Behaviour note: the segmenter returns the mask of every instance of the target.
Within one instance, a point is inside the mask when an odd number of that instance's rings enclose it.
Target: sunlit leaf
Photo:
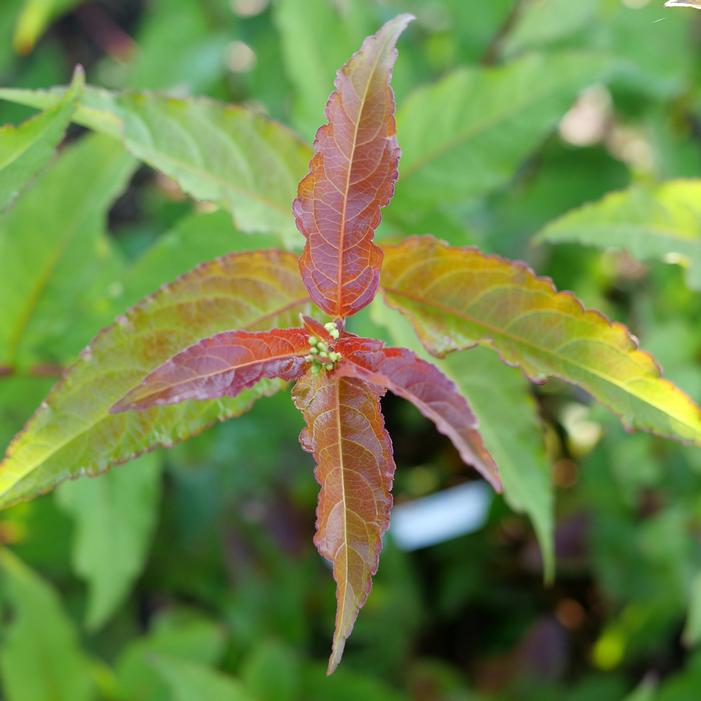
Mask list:
[[[536,237],[537,242],[573,242],[605,248],[624,249],[633,256],[642,260],[659,259],[688,266],[687,282],[694,289],[701,290],[701,180],[673,180],[654,187],[637,185],[625,191],[609,194],[601,200],[572,211],[546,226]]]
[[[326,106],[327,122],[317,133],[309,174],[301,182],[293,207],[298,228],[307,240],[300,262],[302,276],[314,302],[330,315],[341,318],[351,315],[372,301],[378,286],[383,252],[372,241],[374,231],[380,221],[380,209],[387,205],[394,191],[399,153],[395,136],[394,97],[389,84],[397,53],[395,47],[398,37],[412,19],[412,15],[400,15],[386,24],[374,35],[365,40],[361,48],[337,73],[336,88]]]
[[[115,324],[98,335],[47,398],[22,433],[16,437],[0,467],[0,507],[48,490],[69,477],[98,473],[159,445],[169,445],[194,435],[213,423],[244,412],[257,397],[276,391],[282,383],[268,380],[232,399],[191,402],[171,407],[156,407],[143,412],[109,414],[110,407],[159,365],[201,338],[232,328],[259,330],[296,323],[298,314],[307,309],[308,298],[300,279],[294,255],[272,251],[233,255],[207,263],[163,288],[119,318]]]
[[[104,234],[107,209],[124,187],[135,166],[135,160],[112,140],[101,136],[91,136],[66,149],[53,166],[39,177],[32,188],[10,210],[0,217],[0,298],[4,307],[0,319],[0,363],[10,366],[39,354],[42,360],[47,352],[54,358],[63,354],[56,350],[69,344],[64,336],[76,333],[82,319],[88,316],[87,302],[82,295],[110,269],[114,255]]]
[[[519,165],[546,137],[581,90],[601,78],[609,64],[603,57],[584,54],[553,54],[548,56],[532,55],[497,68],[461,68],[449,74],[437,83],[418,89],[403,100],[397,116],[398,134],[403,153],[394,207],[411,214],[415,208],[435,208],[439,205],[470,200],[498,187],[513,177]]]
[[[0,210],[5,208],[31,179],[38,172],[45,166],[61,141],[73,115],[77,98],[84,85],[84,75],[81,68],[75,72],[72,84],[64,96],[55,106],[17,126],[7,125],[0,128]]]
[[[422,342],[430,352],[440,355],[480,343],[493,347],[507,363],[520,366],[535,381],[555,376],[580,386],[619,415],[625,425],[681,440],[701,443],[701,411],[685,394],[660,376],[660,371],[652,356],[638,349],[636,341],[621,324],[611,323],[600,313],[586,309],[572,294],[556,291],[550,280],[536,277],[527,266],[469,249],[450,247],[430,237],[415,237],[395,246],[386,246],[382,285],[387,302],[407,315],[413,322]]]
[[[316,375],[308,373],[297,382],[293,394],[295,404],[304,416],[307,426],[300,437],[303,448],[314,455],[317,465],[315,475],[321,487],[317,512],[315,543],[321,555],[332,562],[334,578],[337,584],[337,602],[336,625],[328,671],[333,672],[340,661],[345,643],[351,632],[359,611],[367,599],[371,586],[371,579],[377,570],[383,535],[389,525],[389,517],[392,501],[390,492],[395,468],[390,439],[385,429],[380,404],[381,390],[361,380],[336,376],[322,372]]]
[[[290,380],[298,379],[304,371],[305,357],[310,351],[306,329],[277,329],[263,332],[229,331],[205,338],[176,355],[157,368],[113,407],[114,412],[127,411],[177,403],[189,399],[212,399],[237,396],[245,389],[252,387],[264,378]]]
[[[0,654],[0,667],[5,695],[8,701],[92,701],[95,697],[89,662],[79,648],[76,632],[70,620],[62,609],[56,592],[9,551],[3,548],[0,552],[0,568],[4,582],[4,590],[11,607],[12,614],[11,623],[6,629]]]
[[[220,103],[204,98],[179,99],[146,92],[111,93],[97,88],[85,87],[73,121],[121,140],[133,155],[173,178],[186,192],[196,199],[210,201],[232,212],[239,229],[248,232],[276,232],[291,246],[298,238],[291,215],[290,205],[309,158],[309,148],[288,129],[251,109]],[[1,89],[0,98],[38,108],[48,108],[61,99],[64,89],[38,90]]]
[[[104,624],[126,597],[135,579],[140,575],[146,559],[156,523],[161,490],[160,461],[154,454],[146,455],[123,467],[97,479],[84,479],[66,483],[57,492],[59,503],[75,522],[72,550],[73,570],[88,583],[88,598],[85,618],[87,627],[93,630]]]
[[[422,359],[406,348],[387,348],[381,341],[343,336],[335,347],[343,358],[338,371],[348,376],[355,377],[385,388],[413,403],[421,413],[435,423],[439,431],[449,437],[466,463],[473,466],[500,492],[501,486],[497,466],[485,446],[479,431],[478,421],[465,399],[458,391],[457,387],[434,365]]]
[[[443,359],[433,358],[432,362],[456,384],[479,420],[479,430],[486,446],[497,464],[506,501],[514,510],[527,513],[532,521],[541,548],[546,579],[553,579],[555,568],[554,537],[554,491],[536,404],[531,394],[528,381],[518,369],[506,367],[493,352],[485,348],[473,348],[468,351],[451,353]],[[381,299],[373,303],[372,311],[373,319],[388,329],[394,342],[413,349],[420,355],[428,356],[427,352],[420,344],[408,319],[387,307]]]

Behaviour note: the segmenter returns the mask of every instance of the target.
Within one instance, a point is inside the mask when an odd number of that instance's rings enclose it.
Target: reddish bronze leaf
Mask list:
[[[341,377],[334,373],[322,372],[318,374],[306,373],[294,387],[293,397],[307,424],[299,438],[303,448],[314,455],[317,465],[315,475],[321,487],[317,512],[315,543],[321,555],[332,562],[334,578],[337,584],[337,610],[332,652],[328,668],[329,674],[337,667],[359,611],[367,599],[371,586],[371,578],[377,570],[383,535],[388,526],[392,500],[390,492],[395,469],[390,438],[385,429],[379,401],[383,391],[377,387],[355,378]]]
[[[305,356],[309,350],[306,329],[287,329],[262,332],[233,331],[221,333],[202,340],[179,353],[152,372],[135,388],[113,406],[112,412],[141,410],[157,405],[173,404],[189,399],[213,399],[227,396],[232,397],[264,378],[297,379],[304,372]]]
[[[486,448],[479,432],[477,419],[455,384],[436,367],[406,348],[388,348],[380,341],[349,336],[344,336],[334,347],[341,354],[343,359],[339,367],[339,374],[356,377],[386,388],[413,403],[422,414],[434,422],[439,431],[449,437],[465,462],[475,467],[492,485],[497,491],[501,491],[501,483],[496,464]]]
[[[337,318],[349,316],[368,304],[377,292],[383,253],[373,242],[373,234],[381,219],[380,209],[387,205],[394,191],[399,155],[395,134],[394,97],[390,85],[391,73],[397,54],[394,44],[413,16],[404,13],[387,23],[376,34],[366,39],[361,48],[339,71],[325,111],[328,122],[317,131],[309,174],[302,180],[293,206],[297,227],[307,240],[300,261],[302,277],[313,300],[322,310]]]

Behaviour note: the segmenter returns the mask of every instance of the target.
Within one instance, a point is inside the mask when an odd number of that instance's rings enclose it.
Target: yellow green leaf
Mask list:
[[[215,422],[241,414],[259,397],[277,391],[284,383],[266,380],[233,398],[196,402],[120,414],[109,414],[111,406],[163,362],[203,337],[232,328],[258,330],[291,325],[308,306],[308,297],[300,279],[294,255],[271,251],[231,255],[200,266],[141,302],[96,337],[11,444],[0,466],[0,508],[38,495],[68,478],[99,473],[160,445],[170,445],[198,433]]]
[[[598,312],[586,309],[573,294],[557,291],[549,279],[537,277],[525,264],[481,253],[475,249],[451,247],[431,237],[415,237],[385,249],[382,286],[386,301],[411,319],[424,346],[438,356],[481,343],[494,348],[508,364],[519,366],[535,381],[556,377],[577,385],[618,414],[626,426],[649,431],[663,436],[701,444],[701,410],[689,397],[667,380],[662,379],[660,369],[651,355],[639,349],[637,341],[622,324],[611,322]]]
[[[627,190],[609,194],[600,200],[569,212],[545,227],[536,237],[536,241],[552,243],[571,242],[611,249],[623,249],[640,260],[659,259],[687,267],[687,278],[690,288],[701,290],[701,180],[671,180],[655,187],[636,185]]]
[[[73,121],[120,140],[134,156],[174,179],[186,193],[199,200],[211,202],[232,212],[239,229],[246,232],[275,232],[290,246],[300,241],[292,219],[291,205],[299,180],[306,171],[311,151],[292,131],[252,109],[222,103],[206,98],[174,98],[148,92],[115,93],[87,86],[79,101]],[[0,89],[0,98],[45,110],[61,100],[65,88],[45,90]]]

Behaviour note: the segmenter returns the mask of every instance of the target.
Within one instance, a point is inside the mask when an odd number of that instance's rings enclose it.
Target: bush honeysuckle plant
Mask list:
[[[579,387],[620,416],[624,425],[688,443],[701,444],[701,410],[680,390],[662,378],[653,357],[641,350],[626,328],[585,307],[570,293],[557,291],[549,279],[537,277],[525,264],[446,244],[431,236],[415,236],[379,247],[372,238],[394,193],[400,153],[395,134],[394,98],[390,83],[398,39],[413,17],[401,14],[370,37],[339,72],[325,111],[328,122],[318,130],[310,166],[292,206],[296,224],[306,241],[300,258],[283,249],[233,253],[199,266],[138,303],[92,341],[11,445],[0,469],[0,505],[7,506],[47,491],[69,477],[98,474],[151,449],[184,440],[217,421],[240,415],[258,399],[295,382],[291,397],[307,423],[299,439],[316,461],[316,478],[320,484],[315,543],[321,555],[332,562],[337,589],[337,615],[329,672],[336,668],[359,611],[367,599],[390,517],[395,464],[379,401],[387,390],[413,403],[454,444],[464,462],[476,468],[497,491],[502,489],[499,467],[484,442],[468,398],[440,368],[413,351],[350,333],[347,320],[371,303],[379,291],[385,304],[408,318],[425,350],[436,358],[480,344],[492,348],[507,365],[519,367],[535,383],[556,377]],[[6,203],[49,156],[69,119],[123,140],[131,154],[173,176],[189,194],[230,208],[246,231],[274,231],[290,242],[284,211],[285,182],[309,152],[275,123],[245,110],[220,108],[207,101],[178,101],[145,94],[117,95],[85,86],[79,71],[70,89],[61,93],[2,90],[2,96],[47,109],[25,129],[37,134],[35,158],[0,196]],[[221,161],[202,166],[206,139],[247,165],[238,181]],[[169,134],[189,133],[180,153],[167,153],[164,144]],[[194,133],[199,118],[207,119],[211,129]],[[450,141],[438,143],[437,149],[450,150]]]

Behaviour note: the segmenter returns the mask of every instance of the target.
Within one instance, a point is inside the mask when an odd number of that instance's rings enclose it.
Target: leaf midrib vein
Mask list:
[[[334,392],[336,408],[336,426],[338,438],[338,447],[342,502],[343,524],[343,544],[348,550],[348,530],[345,470],[343,451],[343,435],[341,417],[341,409],[342,405],[340,393],[341,382],[341,378],[334,378]],[[333,637],[341,636],[342,624],[345,618],[345,604],[346,600],[345,589],[348,585],[349,579],[349,559],[348,554],[346,551],[345,564],[345,570],[343,574],[343,596],[340,597],[339,606],[337,628]],[[338,644],[338,639],[336,639],[334,644]]]
[[[504,337],[533,350],[538,354],[549,356],[562,362],[578,368],[584,372],[608,383],[633,396],[654,409],[667,415],[698,433],[699,428],[689,424],[686,418],[680,418],[657,406],[646,398],[635,392],[624,383],[619,382],[614,379],[591,368],[558,355],[546,348],[542,348],[527,340],[477,319],[464,312],[455,309],[435,302],[429,302],[419,296],[390,287],[382,286],[386,293],[407,299],[418,305],[466,320],[467,322],[483,328],[494,335]],[[665,381],[661,376],[650,378],[637,378],[641,379]],[[474,340],[474,343],[479,344],[489,339]],[[553,371],[552,375],[570,381]],[[545,310],[557,314],[559,310]],[[611,344],[605,344],[614,348]],[[520,367],[523,363],[517,363]],[[605,403],[610,404],[607,399]]]
[[[339,234],[339,262],[337,284],[336,310],[338,317],[342,316],[342,293],[345,281],[343,276],[345,250],[344,245],[346,230],[346,219],[349,196],[350,183],[359,131],[364,112],[367,106],[367,96],[379,64],[384,54],[386,46],[392,39],[391,34],[384,42],[382,48],[377,54],[365,86],[361,102],[362,106],[355,125],[352,146],[350,150],[346,180],[343,196],[343,205],[341,219],[341,230]],[[342,104],[341,93],[339,92],[339,103]]]
[[[303,356],[306,354],[306,347],[301,350],[283,353],[236,364],[210,373],[198,374],[190,378],[176,382],[167,384],[166,386],[151,394],[147,394],[131,403],[134,404],[140,403],[154,394],[159,394],[165,390],[169,391],[177,387],[188,384],[192,382],[198,382],[206,380],[216,376],[230,372],[236,372],[242,369],[256,365],[261,365],[279,360]],[[221,360],[221,357],[204,355],[202,359],[209,357]],[[210,397],[207,399],[217,399],[221,397]],[[186,349],[181,353],[186,353],[190,349]],[[152,372],[158,372],[159,366]],[[148,375],[144,380],[148,379]]]

